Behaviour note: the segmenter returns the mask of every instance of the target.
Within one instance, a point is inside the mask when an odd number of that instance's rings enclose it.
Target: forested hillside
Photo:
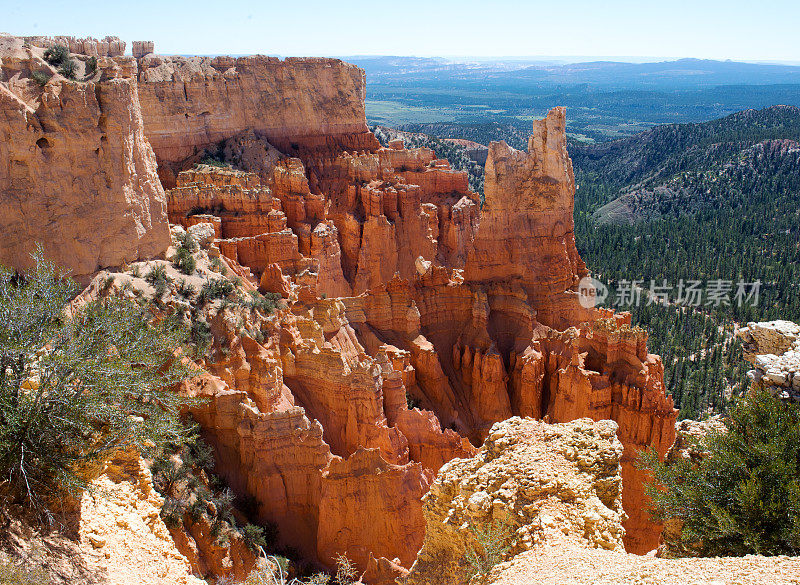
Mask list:
[[[618,289],[631,281],[641,281],[642,302],[615,308],[632,311],[634,321],[651,331],[651,350],[662,355],[665,366],[665,381],[685,417],[724,407],[727,393],[742,391],[746,384],[738,343],[732,340],[733,325],[755,320],[800,318],[798,290],[800,246],[800,109],[782,106],[743,112],[704,124],[672,125],[656,128],[641,135],[604,144],[570,148],[580,187],[576,196],[576,237],[580,254],[598,279],[612,287],[606,305],[619,305]],[[698,304],[678,301],[690,281],[699,281],[703,294]],[[646,301],[651,286],[668,294],[670,305]],[[723,287],[727,295],[709,298],[709,287]],[[745,299],[759,280],[758,298]],[[740,282],[746,283],[742,297],[736,298]]]
[[[576,142],[570,145],[570,153],[574,166],[584,172],[593,172],[602,175],[603,182],[616,187],[622,187],[635,185],[650,186],[655,182],[672,176],[680,171],[705,170],[709,165],[725,161],[749,146],[769,139],[798,139],[800,135],[800,108],[792,106],[774,106],[760,110],[745,110],[720,119],[698,124],[672,124],[659,126],[631,137],[592,145],[583,145]]]

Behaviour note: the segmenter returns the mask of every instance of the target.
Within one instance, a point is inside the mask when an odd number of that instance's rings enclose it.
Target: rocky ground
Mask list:
[[[159,515],[164,501],[153,488],[151,475],[145,463],[137,455],[123,454],[112,462],[92,483],[93,493],[86,492],[72,510],[56,520],[67,529],[43,531],[22,520],[23,515],[11,516],[0,541],[7,552],[0,552],[0,556],[19,564],[30,573],[42,568],[51,585],[94,584],[133,585],[203,585],[204,581],[193,576],[192,566],[177,548],[172,536]]]
[[[767,585],[787,585],[800,583],[800,557],[765,557],[753,556],[718,558],[664,559],[582,547],[574,544],[560,543],[554,546],[541,546],[519,555],[510,562],[499,566],[489,582],[492,585]]]

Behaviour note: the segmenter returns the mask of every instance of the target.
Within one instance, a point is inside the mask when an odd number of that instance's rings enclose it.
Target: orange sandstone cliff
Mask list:
[[[241,303],[191,301],[189,308],[210,326],[214,343],[199,363],[207,373],[183,386],[182,392],[209,399],[193,411],[217,453],[218,471],[239,495],[253,498],[257,520],[277,523],[282,543],[330,566],[336,553],[345,553],[376,582],[411,566],[423,542],[425,529],[421,500],[443,463],[474,454],[494,423],[519,415],[561,423],[580,418],[615,419],[624,451],[621,457],[627,550],[643,553],[657,546],[659,529],[648,522],[640,474],[632,464],[637,450],[651,445],[664,453],[673,442],[675,412],[663,389],[661,359],[646,352],[646,333],[630,325],[630,316],[580,306],[577,283],[588,273],[575,248],[572,213],[575,185],[566,145],[564,109],[556,108],[534,126],[527,153],[493,142],[488,152],[484,206],[468,188],[468,178],[426,149],[382,148],[365,124],[363,71],[332,59],[213,58],[160,57],[145,43],[136,46],[137,59],[113,57],[104,71],[120,71],[116,77],[83,84],[54,78],[42,90],[31,86],[29,69],[3,78],[11,113],[0,119],[0,132],[20,133],[32,142],[0,180],[2,205],[36,201],[43,190],[65,207],[46,223],[23,218],[1,249],[16,258],[19,242],[42,241],[56,260],[63,262],[66,236],[100,255],[117,248],[113,257],[81,261],[79,272],[161,254],[170,243],[165,210],[176,234],[185,228],[201,245],[197,273],[187,278],[160,259],[175,282],[189,278],[198,290],[206,280],[239,277],[239,292],[277,292],[286,305],[271,315]],[[84,126],[22,124],[18,119],[34,120],[42,91],[77,92],[83,98],[59,102],[59,120],[88,120]],[[81,176],[85,164],[92,164],[90,194],[114,190],[88,210],[59,177]],[[139,276],[121,272],[116,278],[150,295],[153,291]],[[61,154],[49,163],[34,148],[41,136]],[[194,166],[208,156],[230,162],[232,167]],[[101,166],[112,145],[121,169]],[[125,98],[107,106],[103,94],[122,90]],[[177,293],[161,302],[186,305]],[[166,191],[166,210],[152,155]],[[114,238],[116,226],[134,231]],[[23,197],[23,190],[35,184],[40,190]],[[90,285],[98,291],[105,272]]]
[[[648,521],[640,474],[632,464],[638,449],[654,445],[663,454],[673,441],[675,413],[663,390],[661,360],[646,351],[646,333],[630,326],[630,316],[581,307],[577,293],[579,279],[588,273],[575,248],[572,213],[575,183],[566,146],[565,111],[559,107],[535,123],[527,154],[495,142],[488,151],[485,205],[467,188],[467,178],[425,149],[405,150],[402,145],[347,150],[348,139],[317,140],[279,147],[257,132],[243,138],[239,128],[231,128],[214,150],[247,171],[202,166],[177,173],[175,188],[168,191],[170,220],[185,226],[210,221],[222,255],[248,268],[260,289],[288,296],[294,319],[312,318],[323,330],[309,352],[295,333],[281,335],[285,391],[321,428],[322,438],[333,456],[366,458],[365,449],[387,464],[422,463],[427,478],[455,453],[453,439],[443,440],[440,428],[447,428],[479,445],[493,423],[517,414],[561,422],[583,417],[617,420],[624,448],[623,465],[628,550],[645,552],[656,547],[658,530]],[[354,536],[345,519],[357,516],[351,509],[340,514],[345,525],[333,548],[361,550],[359,561],[374,551],[362,543],[376,541],[375,534]],[[361,474],[363,490],[371,489],[357,462],[324,472],[319,494],[345,473]],[[318,536],[328,539],[331,499],[313,502]],[[398,407],[408,400],[435,421],[423,434],[413,410]],[[404,561],[418,541],[392,549]],[[393,480],[408,487],[408,469]],[[252,144],[259,145],[260,161],[252,158]],[[360,129],[349,143],[364,143]],[[390,511],[397,504],[384,501],[378,504]],[[385,532],[403,535],[389,524]],[[210,120],[222,113],[209,109]]]
[[[40,242],[48,256],[80,279],[87,279],[100,268],[164,254],[169,242],[165,194],[157,176],[156,159],[145,136],[135,77],[136,63],[132,58],[100,56],[96,73],[85,82],[66,80],[41,58],[43,49],[13,37],[0,37],[0,230],[2,234],[0,262],[20,270],[31,266],[30,251]],[[37,71],[47,82],[41,85],[31,77]]]
[[[199,155],[233,135],[244,132],[255,132],[286,152],[306,146],[340,145],[355,149],[377,146],[377,141],[367,129],[364,109],[365,87],[364,72],[357,67],[335,59],[313,58],[288,58],[284,60],[265,56],[203,58],[165,57],[149,54],[139,59],[140,99],[145,116],[145,131],[157,155],[161,174],[166,186],[173,186],[175,173],[188,161],[196,162]]]

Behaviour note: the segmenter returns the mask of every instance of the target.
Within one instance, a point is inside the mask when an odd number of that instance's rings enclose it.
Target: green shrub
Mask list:
[[[504,561],[511,548],[509,542],[511,535],[507,528],[493,524],[483,528],[470,525],[469,531],[473,537],[473,544],[467,551],[463,559],[468,583],[476,576],[481,582],[485,581],[494,566]]]
[[[31,75],[31,77],[36,83],[42,87],[45,86],[52,76],[43,71],[34,71]]]
[[[222,530],[226,525],[236,529],[236,523],[233,511],[233,505],[234,495],[230,488],[225,488],[223,491],[211,499],[216,510],[211,525],[210,532],[216,538],[218,543],[225,542],[225,537]]]
[[[96,57],[92,56],[86,61],[85,72],[85,77],[91,77],[96,72],[98,63]]]
[[[648,492],[653,501],[653,514],[658,520],[677,519],[684,523],[676,548],[701,556],[762,555],[797,555],[800,551],[800,407],[780,401],[765,391],[752,392],[738,401],[726,420],[727,433],[712,432],[701,443],[701,448],[709,454],[698,463],[682,460],[669,464],[661,463],[654,451],[645,451],[640,457],[640,466],[653,473],[654,481],[649,487]]]
[[[204,357],[210,347],[213,340],[213,334],[209,324],[204,320],[198,319],[192,322],[190,337],[190,339],[195,348],[195,357],[199,358]]]
[[[198,436],[193,440],[184,444],[181,456],[186,466],[200,470],[211,471],[214,467],[215,462],[212,447],[210,446]]]
[[[160,513],[160,515],[165,524],[169,528],[178,528],[183,522],[183,517],[187,511],[187,507],[185,502],[178,498],[170,497],[166,497]]]
[[[259,526],[248,523],[240,531],[244,542],[251,551],[255,552],[266,547],[267,543],[265,538],[263,529]]]
[[[49,64],[53,66],[61,65],[69,60],[69,51],[67,47],[63,45],[55,45],[50,47],[44,51],[43,56],[44,60]]]
[[[64,316],[63,307],[76,293],[75,283],[63,277],[38,249],[34,255],[36,268],[25,277],[17,277],[10,269],[0,268],[0,468],[4,491],[19,502],[33,506],[47,516],[45,502],[65,491],[75,494],[89,486],[82,472],[122,448],[133,447],[146,454],[159,450],[168,440],[177,441],[186,432],[177,415],[185,400],[168,388],[194,374],[190,366],[174,359],[175,350],[185,344],[186,333],[170,319],[153,320],[147,310],[128,300],[114,297],[91,302],[73,316]]]
[[[207,510],[207,504],[208,500],[197,497],[190,505],[187,511],[190,518],[194,522],[199,522]]]
[[[179,246],[173,259],[173,262],[178,270],[187,275],[191,275],[195,272],[197,264],[196,260],[192,253],[187,247]]]
[[[207,280],[204,284],[200,292],[199,301],[202,304],[210,300],[219,299],[224,299],[233,293],[235,288],[232,282],[224,278],[218,278],[220,279]]]
[[[269,292],[262,295],[262,294],[257,291],[250,291],[250,298],[246,304],[249,308],[259,310],[266,314],[271,314],[278,306],[282,298],[279,294]]]
[[[197,291],[193,285],[187,281],[182,278],[178,283],[177,290],[178,294],[184,298],[190,300],[196,295]]]
[[[76,77],[77,71],[77,63],[73,60],[69,59],[64,62],[58,67],[58,73],[64,77],[73,81]]]
[[[99,293],[102,295],[108,294],[112,287],[115,281],[114,277],[108,274],[103,280],[99,289]]]
[[[145,280],[153,287],[157,298],[161,298],[167,290],[167,287],[171,280],[167,274],[165,266],[161,264],[156,264],[151,269],[149,273],[145,276]]]
[[[218,159],[214,158],[210,156],[206,156],[201,160],[199,164],[204,165],[211,166],[217,168],[230,168],[231,166],[230,164]]]
[[[215,271],[219,272],[224,275],[227,275],[228,271],[227,267],[226,267],[217,256],[210,261],[210,267]]]
[[[178,234],[176,238],[178,241],[178,247],[187,249],[190,252],[195,252],[199,250],[199,246],[197,242],[191,234],[187,232],[183,232]]]

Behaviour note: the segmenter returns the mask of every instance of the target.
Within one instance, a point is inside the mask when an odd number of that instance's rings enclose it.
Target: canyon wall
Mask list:
[[[565,111],[557,108],[535,125],[528,152],[518,152],[501,143],[491,144],[487,165],[486,200],[482,210],[476,195],[468,191],[466,178],[425,149],[406,150],[401,143],[371,151],[354,152],[329,146],[284,153],[269,164],[252,164],[253,172],[205,166],[180,172],[168,195],[171,221],[186,226],[205,221],[213,223],[218,247],[225,257],[248,268],[262,292],[279,292],[289,299],[295,317],[324,315],[320,353],[301,351],[282,370],[288,392],[322,428],[322,438],[335,456],[350,457],[361,448],[371,449],[388,464],[423,463],[429,478],[457,447],[435,432],[425,439],[414,416],[396,411],[396,404],[412,403],[436,421],[434,429],[448,428],[478,445],[495,422],[518,415],[564,422],[583,417],[617,420],[624,449],[622,460],[628,549],[643,553],[656,547],[659,531],[648,519],[642,473],[633,464],[639,449],[653,446],[663,455],[673,442],[675,412],[663,389],[663,367],[659,358],[646,352],[647,333],[630,325],[630,315],[581,306],[577,293],[580,279],[588,273],[575,248],[572,214],[575,185],[565,139]],[[374,378],[364,387],[363,369],[340,365],[340,361],[363,364],[366,359],[390,365],[391,377]],[[219,144],[221,153],[239,152],[229,140]],[[333,358],[325,344],[354,355]],[[366,396],[382,396],[383,405],[363,401]],[[265,153],[277,148],[260,138]],[[362,546],[365,538],[350,541],[351,547]]]
[[[185,394],[207,399],[192,411],[216,452],[219,472],[239,496],[253,502],[255,520],[277,524],[281,542],[330,567],[337,553],[345,553],[376,582],[410,568],[426,533],[421,501],[442,466],[454,458],[471,456],[497,423],[516,415],[559,422],[585,418],[618,422],[627,550],[646,553],[657,545],[659,528],[649,523],[640,472],[632,465],[638,449],[653,446],[663,454],[673,442],[675,412],[664,392],[661,359],[647,352],[647,334],[630,324],[630,315],[581,306],[578,283],[588,272],[575,247],[572,215],[575,185],[566,145],[565,111],[558,107],[534,125],[527,153],[494,142],[488,149],[485,202],[469,190],[467,177],[426,149],[406,149],[400,141],[382,149],[365,124],[363,71],[335,59],[164,58],[137,44],[137,58],[98,58],[99,75],[84,84],[55,76],[41,88],[30,81],[31,67],[44,68],[39,49],[18,45],[4,61],[4,131],[24,137],[20,149],[8,139],[0,147],[10,150],[2,201],[8,228],[1,252],[14,260],[28,243],[42,240],[50,257],[82,274],[167,252],[165,257],[116,274],[110,292],[152,298],[154,290],[136,273],[163,265],[173,282],[156,305],[177,307],[194,323],[208,323],[212,345],[198,360],[205,373],[181,387]],[[180,274],[172,263],[177,239],[168,250],[167,212],[176,238],[185,228],[200,244],[193,274]],[[229,280],[234,292],[219,300],[186,293],[188,284],[200,291],[211,280]],[[283,299],[273,314],[257,303],[258,293],[278,293]],[[100,273],[89,288],[97,294],[109,273]]]
[[[47,257],[71,271],[72,275],[84,281],[99,269],[162,254],[169,242],[165,195],[156,173],[156,159],[145,135],[135,79],[136,63],[130,57],[100,58],[95,80],[84,83],[65,79],[41,58],[42,51],[12,37],[0,37],[0,229],[3,233],[0,262],[16,269],[27,269],[33,264],[29,254],[38,242],[43,245]],[[49,80],[42,85],[31,77],[35,71]]]
[[[253,132],[286,151],[306,146],[342,145],[354,150],[377,147],[377,142],[367,129],[364,110],[365,84],[364,71],[337,59],[311,58],[279,58],[260,56],[239,57],[189,58],[148,55],[139,60],[139,95],[145,115],[145,131],[155,151],[165,186],[173,186],[175,174],[189,162],[197,162],[207,150],[215,150],[220,142],[244,132]]]

